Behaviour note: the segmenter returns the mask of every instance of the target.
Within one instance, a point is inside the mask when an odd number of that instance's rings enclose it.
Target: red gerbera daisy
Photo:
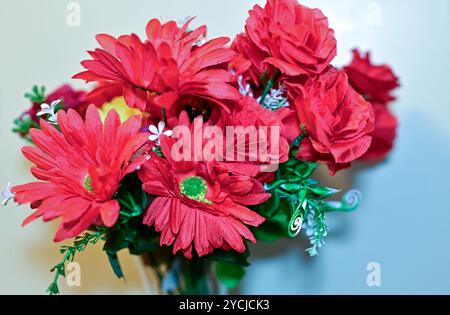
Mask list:
[[[232,249],[241,253],[245,251],[244,238],[255,243],[255,238],[246,225],[259,226],[265,219],[245,206],[261,204],[271,196],[265,192],[261,183],[253,178],[243,175],[236,175],[226,168],[226,163],[218,163],[214,161],[177,161],[172,158],[172,150],[176,140],[163,137],[161,141],[161,148],[164,155],[164,159],[155,154],[142,168],[139,175],[143,183],[143,189],[148,193],[156,197],[150,205],[144,216],[144,224],[155,227],[156,231],[161,232],[161,245],[173,246],[173,254],[181,250],[186,257],[191,258],[193,247],[200,257],[211,253],[217,248],[228,250]],[[194,124],[203,118],[197,117]],[[193,151],[191,156],[195,155]]]
[[[58,122],[61,132],[49,123],[41,119],[40,123],[42,130],[32,129],[30,135],[37,147],[24,147],[22,151],[25,157],[36,165],[31,171],[34,176],[41,181],[13,187],[12,190],[15,195],[15,201],[21,204],[31,203],[32,207],[38,209],[24,221],[23,226],[42,216],[45,222],[61,217],[62,221],[56,234],[54,241],[58,242],[78,235],[93,224],[104,224],[109,227],[116,223],[119,213],[119,202],[112,197],[119,187],[120,180],[126,175],[136,170],[145,160],[144,155],[130,161],[135,152],[144,145],[147,140],[148,135],[144,133],[139,133],[140,123],[140,118],[136,116],[131,118],[122,124],[118,115],[114,110],[109,113],[103,126],[97,108],[92,105],[87,110],[85,123],[75,110],[58,111]]]
[[[117,39],[109,35],[103,34],[97,35],[97,40],[102,48],[89,52],[93,59],[81,62],[87,71],[78,74],[74,77],[90,82],[94,81],[103,83],[101,87],[94,90],[92,94],[102,94],[107,90],[121,88],[126,101],[129,106],[136,107],[143,111],[152,111],[155,104],[160,108],[171,108],[175,104],[186,106],[186,98],[191,99],[195,97],[222,105],[221,100],[239,98],[239,92],[227,83],[233,81],[233,77],[227,70],[217,68],[230,61],[236,53],[223,46],[229,42],[229,38],[223,37],[211,40],[202,45],[200,42],[206,34],[206,27],[203,26],[188,32],[189,21],[180,28],[175,21],[162,24],[156,19],[152,19],[146,27],[147,39],[143,42],[134,34],[121,36]]]

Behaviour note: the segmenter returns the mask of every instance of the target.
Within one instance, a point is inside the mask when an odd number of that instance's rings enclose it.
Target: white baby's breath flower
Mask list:
[[[263,107],[267,109],[276,110],[280,108],[287,107],[291,106],[289,105],[288,99],[286,95],[286,88],[284,84],[280,84],[279,88],[277,89],[274,88],[270,90],[270,93],[266,95],[263,103]],[[260,101],[260,98],[257,100]]]
[[[168,130],[164,131],[166,125],[164,121],[160,121],[158,124],[158,126],[152,125],[149,126],[149,130],[151,134],[149,137],[149,140],[154,142],[158,145],[160,145],[160,138],[164,135],[168,137],[171,137],[173,133],[172,130]]]
[[[2,197],[4,198],[1,204],[2,204],[3,207],[6,207],[9,201],[13,199],[15,195],[11,190],[12,186],[10,182],[8,182],[6,187],[5,188],[1,193]]]
[[[50,123],[55,124],[57,124],[57,117],[56,112],[55,110],[57,105],[58,105],[63,101],[60,99],[53,101],[50,105],[46,103],[41,104],[41,109],[37,114],[38,117],[45,116],[43,115],[48,115],[47,119]]]

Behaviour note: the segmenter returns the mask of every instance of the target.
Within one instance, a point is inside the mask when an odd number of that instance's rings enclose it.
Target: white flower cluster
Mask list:
[[[291,106],[290,105],[288,101],[288,97],[284,94],[286,94],[286,88],[284,84],[280,84],[277,90],[274,88],[270,90],[270,92],[265,97],[262,106],[267,109],[276,110],[280,108],[287,107]],[[258,101],[261,102],[260,98]]]

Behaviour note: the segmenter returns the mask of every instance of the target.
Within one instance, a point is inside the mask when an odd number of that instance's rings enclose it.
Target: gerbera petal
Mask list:
[[[99,210],[102,220],[106,227],[110,227],[114,225],[117,221],[119,214],[120,206],[117,200],[111,200],[109,201],[104,203],[100,206]]]

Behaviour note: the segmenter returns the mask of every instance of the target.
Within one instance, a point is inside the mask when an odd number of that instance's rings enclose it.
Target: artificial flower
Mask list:
[[[175,139],[163,136],[161,140],[161,148],[164,158],[152,153],[152,158],[144,164],[138,174],[142,182],[144,190],[155,197],[144,215],[144,223],[155,227],[156,231],[161,232],[160,243],[168,246],[173,245],[173,253],[180,251],[188,258],[192,258],[194,248],[199,257],[210,254],[216,249],[234,250],[240,253],[245,251],[244,239],[256,242],[254,237],[247,226],[258,226],[265,220],[261,216],[247,208],[247,206],[261,204],[271,196],[265,192],[261,183],[255,179],[244,175],[234,175],[232,169],[227,169],[225,163],[218,163],[214,160],[193,158],[199,153],[193,151],[187,153],[191,158],[181,161],[173,156],[173,150],[176,143]],[[197,117],[191,126],[202,123],[202,117]],[[245,164],[241,164],[241,168],[247,168]],[[203,142],[200,149],[205,150]],[[247,172],[243,169],[241,173]],[[186,121],[186,117],[181,120]]]
[[[371,145],[368,150],[360,159],[367,161],[375,161],[380,160],[384,158],[389,154],[393,147],[395,139],[396,139],[398,123],[397,118],[393,115],[388,107],[384,104],[374,103],[375,122],[374,131],[372,134],[372,141]]]
[[[83,115],[89,103],[86,97],[88,93],[82,90],[77,90],[67,84],[61,86],[55,90],[45,97],[44,103],[48,104],[52,104],[53,102],[61,100],[62,102],[61,107],[65,109],[73,109]],[[38,122],[39,120],[37,113],[42,110],[41,108],[42,102],[34,102],[31,108],[23,115],[29,115],[33,121]]]
[[[118,218],[120,207],[118,202],[114,197],[122,178],[126,175],[136,170],[145,160],[144,156],[131,160],[136,151],[146,143],[148,135],[139,131],[141,124],[140,117],[134,116],[121,125],[119,115],[114,111],[110,111],[103,125],[97,108],[93,105],[88,108],[85,121],[81,117],[75,110],[63,111],[58,111],[58,124],[61,132],[44,120],[39,121],[42,130],[32,129],[30,135],[37,147],[24,147],[22,151],[25,157],[35,164],[31,171],[39,181],[13,187],[14,200],[21,204],[31,203],[32,207],[38,209],[24,221],[24,226],[42,216],[45,222],[61,217],[62,221],[55,237],[56,242],[77,236],[92,225],[103,224],[108,227],[114,226]]]
[[[239,54],[230,62],[230,68],[239,75],[242,75],[244,80],[249,82],[257,88],[261,88],[261,84],[260,80],[263,75],[270,76],[274,75],[274,70],[267,67],[269,66],[263,62],[267,58],[268,54],[263,51],[244,33],[237,35],[233,41],[231,48]]]
[[[309,80],[295,101],[295,105],[300,123],[304,126],[308,136],[302,141],[300,150],[298,152],[298,157],[305,160],[327,162],[331,175],[340,169],[349,167],[351,162],[359,158],[366,153],[370,146],[374,129],[374,111],[372,105],[368,102],[349,85],[347,75],[343,72],[330,67],[327,72],[315,78]]]
[[[61,104],[62,100],[55,100],[57,101],[53,101],[50,105],[46,103],[41,104],[41,110],[37,113],[37,117],[47,116],[47,120],[53,124],[57,124],[57,116],[56,112],[57,110],[57,106]]]
[[[118,114],[120,118],[121,122],[124,122],[133,116],[138,116],[143,117],[143,113],[138,109],[129,107],[126,103],[123,97],[115,97],[109,102],[103,104],[99,109],[101,119],[104,123],[108,114],[111,110],[115,110]]]
[[[75,89],[71,86],[69,84],[65,84],[55,90],[48,95],[46,101],[48,103],[59,100],[62,100],[65,109],[73,109],[80,113],[85,111],[88,105],[89,105],[86,98],[87,92],[83,90],[79,90]]]
[[[163,121],[159,121],[158,126],[152,125],[150,125],[149,128],[150,133],[149,140],[156,143],[158,145],[160,145],[160,137],[165,136],[169,137],[173,134],[172,130],[165,130],[166,128],[166,123]]]
[[[13,199],[14,199],[14,194],[11,190],[12,186],[10,182],[8,182],[6,187],[2,190],[1,194],[3,198],[3,199],[2,203],[1,203],[3,207],[7,206],[8,202]]]
[[[241,100],[235,103],[232,111],[229,115],[225,115],[218,124],[224,129],[234,127],[233,141],[230,141],[228,132],[226,142],[228,146],[224,148],[229,151],[223,153],[230,158],[232,151],[234,160],[239,164],[256,164],[268,170],[275,166],[288,160],[289,156],[289,144],[283,134],[283,124],[278,114],[271,110],[263,107],[252,97],[244,96]],[[238,169],[243,170],[243,167],[238,166]],[[225,163],[230,163],[230,161],[225,161]]]
[[[101,34],[96,37],[102,49],[89,52],[92,58],[81,63],[88,70],[74,76],[89,82],[98,82],[102,85],[92,91],[90,95],[105,94],[109,90],[121,89],[126,102],[130,107],[136,107],[142,111],[152,112],[158,118],[162,117],[162,109],[167,110],[167,115],[178,115],[185,107],[199,105],[189,102],[193,99],[200,99],[212,106],[211,103],[225,107],[223,100],[240,98],[238,91],[229,84],[233,77],[228,71],[219,67],[229,62],[235,54],[232,50],[225,47],[229,40],[225,37],[213,39],[203,44],[199,44],[206,34],[205,25],[188,32],[190,20],[180,27],[173,21],[162,24],[156,19],[152,19],[146,27],[147,40],[142,41],[134,34],[121,36],[117,39],[109,35]]]
[[[356,48],[353,52],[353,58],[349,66],[344,67],[344,71],[347,73],[350,83],[355,90],[362,95],[369,101],[375,103],[386,103],[395,100],[395,97],[391,94],[393,90],[400,86],[398,77],[395,75],[390,66],[386,65],[374,65],[371,61],[371,57],[369,51],[363,56]]]
[[[249,12],[249,16],[246,22],[246,33],[239,39],[235,47],[242,47],[238,51],[248,57],[259,71],[263,70],[264,64],[271,65],[285,75],[292,76],[306,75],[306,76],[319,74],[326,70],[332,60],[336,55],[336,41],[333,30],[329,28],[328,20],[319,9],[311,9],[300,4],[295,0],[269,0],[264,8],[257,5]]]
[[[372,103],[375,111],[375,128],[371,145],[367,153],[362,156],[361,159],[370,161],[379,160],[385,158],[392,149],[396,136],[396,131],[398,124],[397,120],[389,108],[389,102],[396,100],[392,93],[399,85],[399,80],[389,65],[375,65],[371,62],[370,53],[363,55],[356,49],[353,52],[353,58],[349,66],[344,67],[344,71],[347,73],[350,83],[354,89]]]

